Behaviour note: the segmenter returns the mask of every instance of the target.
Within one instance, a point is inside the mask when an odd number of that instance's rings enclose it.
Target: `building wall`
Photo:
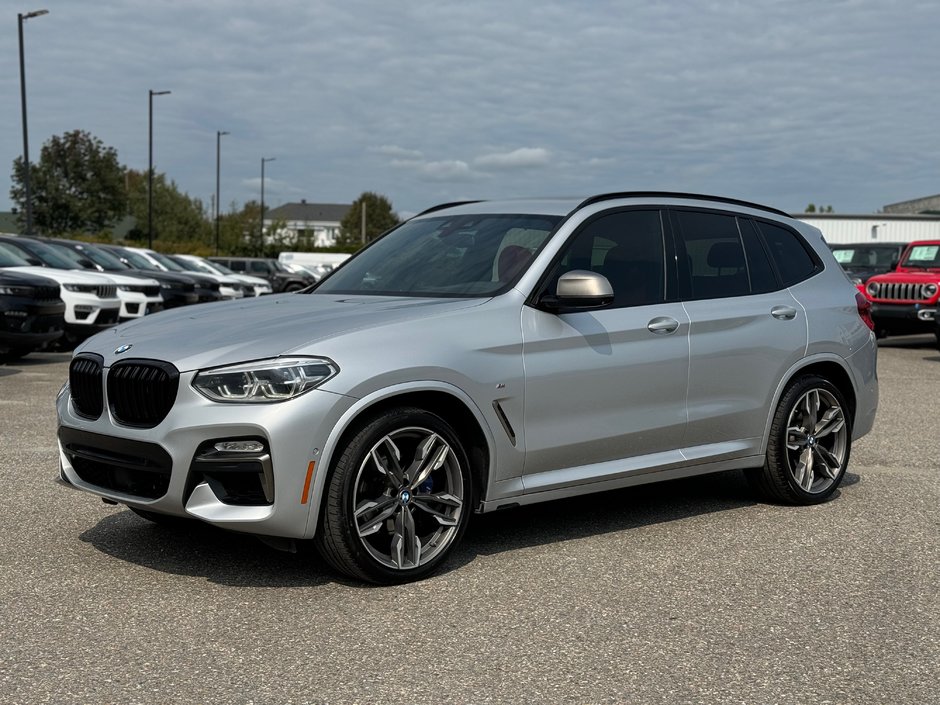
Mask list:
[[[917,214],[931,211],[936,212],[940,212],[940,195],[931,196],[887,205],[883,208],[884,213],[891,214]]]
[[[870,216],[838,217],[821,217],[810,213],[793,216],[819,229],[828,243],[892,242],[909,242],[915,240],[940,239],[940,217],[910,217],[904,218],[892,217],[887,214],[877,214]]]

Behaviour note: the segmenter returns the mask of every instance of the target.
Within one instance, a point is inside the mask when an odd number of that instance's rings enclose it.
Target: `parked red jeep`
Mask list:
[[[865,294],[872,303],[872,313],[878,337],[935,332],[940,346],[940,330],[934,325],[940,296],[940,240],[912,241],[905,250],[895,270],[869,279],[864,288]]]

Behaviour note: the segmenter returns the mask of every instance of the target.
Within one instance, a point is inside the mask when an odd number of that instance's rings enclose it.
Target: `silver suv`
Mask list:
[[[355,578],[385,583],[417,579],[438,568],[461,539],[471,514],[668,479],[741,468],[772,501],[804,505],[822,502],[834,493],[846,471],[852,441],[871,430],[877,406],[876,347],[867,302],[845,276],[817,230],[768,207],[722,198],[661,193],[621,193],[576,200],[471,202],[439,206],[412,218],[355,255],[310,291],[159,313],[96,336],[77,349],[57,404],[61,479],[155,521],[197,520],[260,536],[276,546],[313,538],[326,562]]]

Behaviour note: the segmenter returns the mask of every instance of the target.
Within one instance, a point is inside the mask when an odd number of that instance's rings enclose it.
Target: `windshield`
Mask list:
[[[57,244],[52,246],[56,251],[62,257],[70,261],[72,264],[70,268],[91,268],[82,262],[83,255],[70,248]]]
[[[162,271],[146,258],[136,252],[129,250],[121,250],[121,256],[127,260],[134,268],[149,271]]]
[[[844,267],[859,267],[888,268],[897,260],[899,253],[899,248],[895,246],[856,246],[849,248],[834,248],[833,253],[836,260]]]
[[[17,249],[0,242],[0,267],[30,266],[28,261],[23,258],[21,254]]]
[[[115,256],[105,250],[91,246],[81,245],[74,248],[79,253],[104,269],[108,271],[118,271],[128,269],[128,267]]]
[[[149,252],[150,257],[151,257],[171,271],[176,272],[183,272],[187,271],[186,269],[165,255],[155,252]]]
[[[21,244],[17,243],[16,247],[25,252],[28,252],[39,259],[47,266],[57,269],[69,270],[84,268],[80,265],[71,261],[56,250],[46,244],[35,241],[31,241]]]
[[[174,257],[173,262],[177,264],[185,270],[191,272],[205,272],[196,262],[182,258],[176,259]]]
[[[940,268],[940,244],[931,244],[913,246],[909,251],[901,266],[925,268]]]
[[[229,268],[219,263],[210,261],[200,260],[199,264],[212,273],[227,275],[235,274],[235,272]]]
[[[535,252],[542,246],[561,217],[500,214],[431,217],[407,222],[356,255],[324,280],[310,293],[387,295],[394,296],[463,297],[490,296],[508,288],[527,268]]]

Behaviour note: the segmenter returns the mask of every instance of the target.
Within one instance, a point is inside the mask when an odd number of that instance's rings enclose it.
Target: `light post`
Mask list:
[[[219,256],[220,238],[220,153],[221,137],[230,133],[226,131],[217,131],[216,169],[215,226],[215,255]]]
[[[32,235],[32,211],[30,177],[30,164],[28,150],[27,108],[26,97],[25,68],[23,24],[25,20],[48,14],[48,10],[43,9],[26,13],[18,13],[19,62],[20,72],[22,116],[24,176],[26,218],[26,235]]]
[[[263,252],[264,243],[263,239],[264,229],[263,225],[264,221],[264,209],[265,165],[266,162],[276,161],[276,158],[261,158],[261,187],[260,218],[260,230],[259,257]]]
[[[170,91],[156,91],[149,89],[148,114],[148,248],[152,248],[153,244],[153,227],[152,223],[153,197],[153,97],[156,95],[163,95],[170,94]]]

